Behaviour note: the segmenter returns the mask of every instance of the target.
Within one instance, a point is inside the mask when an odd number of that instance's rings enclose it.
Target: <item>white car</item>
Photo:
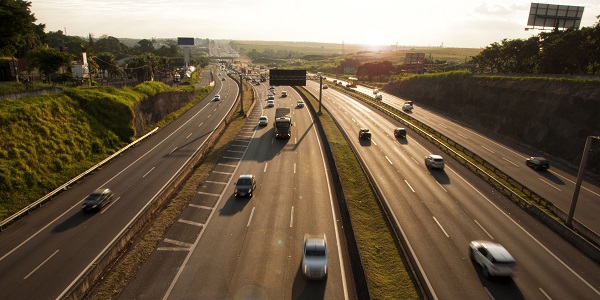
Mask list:
[[[274,101],[272,100],[268,100],[267,103],[267,107],[274,107]]]
[[[266,126],[268,123],[268,117],[266,116],[260,116],[259,119],[259,123],[257,123],[261,126]]]
[[[433,154],[425,157],[425,165],[433,169],[438,169],[443,170],[444,168],[444,160],[442,156],[438,155],[433,155]]]
[[[305,106],[305,103],[302,101],[297,101],[297,107],[301,108]]]
[[[304,237],[302,264],[302,273],[307,279],[318,280],[327,278],[328,266],[328,255],[325,235],[321,236],[312,235],[306,234]]]
[[[219,101],[220,100],[220,96],[221,95],[218,94],[214,95],[214,97],[212,101]]]
[[[516,262],[512,256],[501,244],[480,240],[474,240],[476,241],[471,241],[469,245],[470,257],[481,266],[484,277],[499,276],[512,276],[515,270]]]

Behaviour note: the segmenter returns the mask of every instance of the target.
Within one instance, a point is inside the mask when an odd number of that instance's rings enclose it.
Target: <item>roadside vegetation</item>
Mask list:
[[[133,107],[136,103],[158,93],[175,89],[159,82],[146,82],[131,88],[118,89],[109,87],[87,88],[63,88],[63,93],[58,93],[15,100],[0,98],[0,186],[0,220],[16,212],[102,160],[135,138]],[[204,96],[209,91],[203,91]]]

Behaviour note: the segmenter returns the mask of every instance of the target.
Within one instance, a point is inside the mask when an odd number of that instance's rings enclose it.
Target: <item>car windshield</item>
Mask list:
[[[86,200],[91,201],[96,201],[102,198],[102,194],[90,194]]]
[[[326,254],[325,249],[323,248],[316,248],[310,249],[310,248],[306,250],[306,256],[325,256]]]
[[[247,178],[242,178],[238,180],[237,185],[251,185],[251,179]]]

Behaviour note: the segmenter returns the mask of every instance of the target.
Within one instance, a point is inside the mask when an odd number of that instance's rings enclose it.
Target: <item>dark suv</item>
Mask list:
[[[537,170],[546,170],[550,168],[548,160],[543,157],[531,157],[526,160],[526,165]]]
[[[91,211],[99,211],[106,205],[112,201],[113,195],[112,191],[106,188],[104,189],[100,189],[96,190],[89,195],[87,197],[84,201],[82,207],[83,212]]]

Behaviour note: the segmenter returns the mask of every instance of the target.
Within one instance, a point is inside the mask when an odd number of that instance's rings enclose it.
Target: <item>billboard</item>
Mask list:
[[[194,46],[195,44],[195,39],[192,37],[178,37],[178,45],[181,46]]]
[[[553,29],[564,28],[562,29],[573,28],[578,29],[580,25],[584,9],[582,6],[576,6],[560,5],[537,3],[531,3],[528,22],[527,25],[532,28],[541,27],[541,29]]]
[[[306,86],[306,70],[291,70],[273,69],[269,69],[269,84],[275,86],[282,86],[280,85],[289,86]]]

